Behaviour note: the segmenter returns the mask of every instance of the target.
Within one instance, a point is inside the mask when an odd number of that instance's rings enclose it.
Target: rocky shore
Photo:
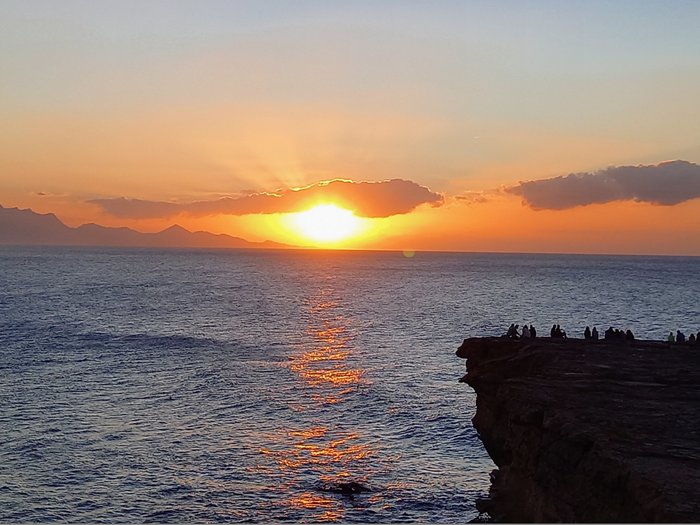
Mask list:
[[[491,499],[479,502],[478,508],[501,522],[700,522],[700,347],[648,341],[616,342],[542,338],[520,340],[494,337],[466,339],[456,353],[467,360],[467,373],[460,381],[469,384],[477,393],[477,409],[473,423],[498,470],[492,475]]]

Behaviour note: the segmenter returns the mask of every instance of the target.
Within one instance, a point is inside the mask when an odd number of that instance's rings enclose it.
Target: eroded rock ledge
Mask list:
[[[490,501],[481,504],[496,521],[541,522],[700,522],[700,348],[647,341],[616,342],[550,339],[520,340],[501,338],[469,338],[460,346],[456,355],[467,359],[467,374],[461,379],[477,391],[477,410],[473,423],[491,457],[499,468],[493,479]]]

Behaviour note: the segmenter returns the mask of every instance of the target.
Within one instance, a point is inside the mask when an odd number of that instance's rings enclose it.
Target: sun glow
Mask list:
[[[313,241],[324,243],[333,243],[342,241],[358,233],[360,226],[360,219],[350,211],[331,204],[323,204],[314,207],[306,211],[293,214],[290,220],[293,228],[306,238]]]

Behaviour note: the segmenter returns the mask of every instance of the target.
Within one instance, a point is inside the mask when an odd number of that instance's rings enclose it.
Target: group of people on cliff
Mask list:
[[[506,332],[505,337],[516,339],[525,338],[536,338],[538,333],[532,324],[525,324],[520,332],[519,329],[519,324],[512,323]],[[635,338],[630,328],[625,331],[610,327],[604,333],[604,340],[624,340],[633,341]],[[599,340],[599,333],[596,325],[592,329],[586,325],[583,335],[585,340]],[[554,324],[550,331],[550,337],[566,339],[567,337],[566,331],[562,329],[559,324]],[[669,337],[674,335],[672,333]]]
[[[516,339],[523,338],[537,338],[537,332],[534,326],[525,324],[523,327],[521,332],[518,331],[520,325],[512,323],[508,329],[505,335],[507,337]]]
[[[524,324],[521,331],[519,331],[519,324],[512,323],[504,336],[510,338],[516,339],[525,338],[537,338],[537,333],[536,328],[531,324]],[[555,324],[550,331],[550,336],[553,338],[566,338],[567,336],[565,331],[561,329],[560,325]]]
[[[669,334],[667,341],[670,343],[684,343],[686,342],[690,344],[700,344],[700,331],[696,334],[692,333],[686,338],[685,334],[678,329],[674,337],[672,330]]]
[[[550,332],[550,337],[553,338],[562,338],[566,339],[567,337],[566,331],[562,329],[561,328],[559,324],[554,324],[551,329]]]
[[[635,339],[633,333],[630,329],[624,330],[618,329],[611,326],[604,333],[604,340],[621,341],[621,340],[634,341]],[[585,338],[585,332],[584,335]]]
[[[524,324],[521,330],[519,324],[512,323],[509,327],[504,337],[516,339],[521,339],[536,338],[538,333],[532,324]],[[633,333],[630,329],[623,330],[615,328],[611,326],[603,333],[603,339],[607,341],[634,341],[635,337]],[[670,343],[683,343],[696,344],[700,345],[700,331],[696,334],[691,333],[688,337],[678,329],[675,334],[671,331],[666,339]],[[596,325],[591,330],[590,326],[586,326],[584,330],[583,336],[585,340],[599,340],[600,336]],[[550,331],[550,338],[567,338],[566,331],[561,328],[559,324],[554,324]]]

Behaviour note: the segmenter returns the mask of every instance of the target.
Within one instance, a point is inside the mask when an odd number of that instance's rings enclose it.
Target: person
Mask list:
[[[529,328],[527,324],[525,324],[522,329],[522,338],[527,338],[529,339],[531,335],[530,332]]]
[[[586,326],[584,332],[584,339],[589,340],[587,339],[591,339],[592,336],[591,331],[589,326]]]
[[[506,337],[510,338],[514,338],[517,339],[518,335],[517,331],[518,325],[512,324],[511,324],[507,332]]]
[[[688,342],[692,344],[694,344],[696,341],[696,337],[694,333],[691,333],[689,337],[688,338]]]
[[[635,339],[633,334],[631,330],[629,329],[627,329],[625,333],[625,339],[628,341],[634,341]]]
[[[561,329],[559,324],[556,325],[555,334],[557,338],[561,338],[563,337],[563,333]]]
[[[530,334],[532,339],[536,338],[536,331],[535,327],[531,324],[530,325]]]
[[[599,334],[597,329],[598,328],[594,326],[591,333],[591,336],[593,340],[598,340],[599,338]]]
[[[554,338],[557,337],[556,332],[556,324],[552,326],[550,333],[550,337]]]
[[[614,329],[611,327],[610,327],[605,331],[604,335],[604,339],[606,340],[610,340],[613,339],[614,333]]]
[[[667,339],[668,342],[671,343],[675,342],[675,338],[673,332],[671,331],[668,336]]]
[[[686,338],[685,339],[685,334],[679,330],[677,330],[676,337],[676,342],[679,343],[684,343]]]

